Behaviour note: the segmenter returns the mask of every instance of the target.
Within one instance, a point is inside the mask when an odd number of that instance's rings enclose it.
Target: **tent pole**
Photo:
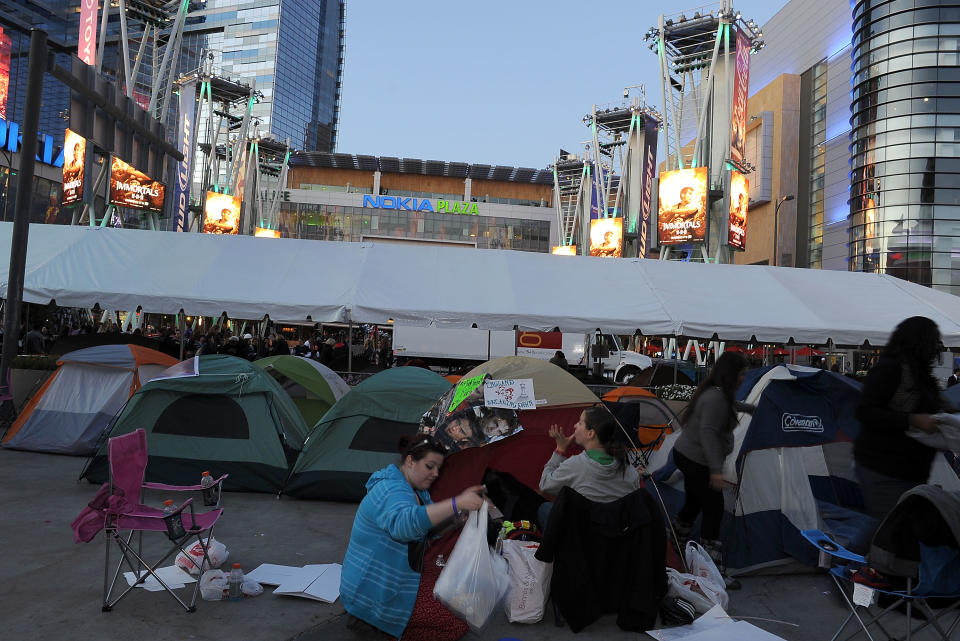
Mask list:
[[[183,310],[182,309],[178,312],[177,319],[180,341],[179,339],[179,359],[180,361],[184,360],[185,342],[185,319]]]
[[[348,339],[347,343],[348,357],[348,374],[352,372],[352,347],[353,327],[352,318],[350,318],[348,328]]]

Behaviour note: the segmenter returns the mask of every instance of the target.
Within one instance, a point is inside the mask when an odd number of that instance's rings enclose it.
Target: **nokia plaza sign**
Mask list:
[[[363,195],[362,207],[411,211],[425,211],[437,213],[446,213],[468,215],[479,215],[477,203],[460,202],[456,201],[423,199],[395,196],[381,196]]]

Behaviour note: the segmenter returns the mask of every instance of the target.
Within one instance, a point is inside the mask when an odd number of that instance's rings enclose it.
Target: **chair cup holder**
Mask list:
[[[186,532],[181,517],[181,513],[175,513],[163,518],[166,526],[168,539],[177,540],[185,536]]]
[[[219,504],[220,496],[220,484],[202,489],[201,493],[204,506],[216,506]]]

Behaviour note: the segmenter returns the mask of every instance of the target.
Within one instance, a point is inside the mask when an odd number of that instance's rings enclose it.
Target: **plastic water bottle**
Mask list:
[[[202,489],[208,489],[214,485],[214,480],[209,471],[203,471],[200,484]]]
[[[172,499],[168,499],[163,502],[163,512],[164,518],[175,512],[174,502]]]
[[[243,597],[242,586],[244,579],[244,574],[239,563],[234,563],[228,579],[228,599],[231,601],[241,601]]]

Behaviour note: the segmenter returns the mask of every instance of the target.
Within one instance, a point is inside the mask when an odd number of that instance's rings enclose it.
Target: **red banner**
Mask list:
[[[517,347],[534,348],[556,350],[562,349],[562,340],[563,334],[560,332],[532,332],[520,331],[517,337]]]
[[[734,90],[732,112],[731,157],[736,163],[744,163],[749,79],[749,61],[751,42],[743,31],[738,31],[736,44]]]
[[[78,57],[87,64],[93,66],[96,62],[96,46],[98,14],[98,0],[81,0],[81,6],[79,32],[78,53]]]
[[[11,38],[5,34],[0,26],[0,118],[7,120],[7,103],[9,83],[9,77],[11,54]]]

